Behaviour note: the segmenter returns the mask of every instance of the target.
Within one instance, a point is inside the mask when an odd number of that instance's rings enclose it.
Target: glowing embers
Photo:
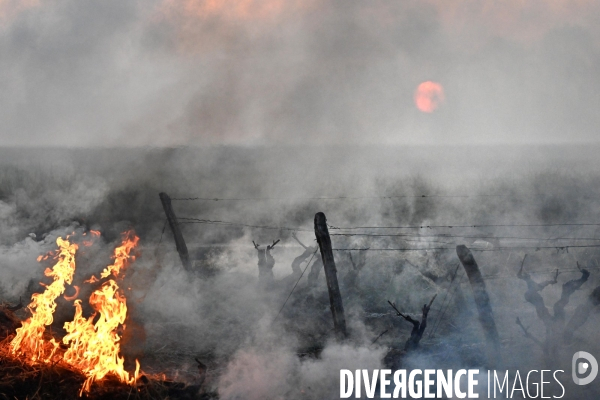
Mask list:
[[[23,322],[22,327],[17,329],[16,335],[9,345],[12,353],[24,356],[28,360],[34,362],[47,362],[51,360],[59,344],[52,338],[44,338],[46,327],[53,323],[53,315],[56,308],[56,299],[65,292],[65,283],[71,284],[75,270],[75,254],[78,248],[78,244],[73,244],[59,237],[57,241],[59,248],[56,258],[58,260],[52,269],[47,268],[43,273],[55,280],[47,286],[43,293],[34,293],[31,298],[31,303],[27,306],[33,315]]]
[[[46,268],[45,275],[55,279],[50,285],[42,285],[46,288],[43,293],[32,295],[32,301],[28,307],[33,315],[25,321],[10,344],[11,354],[23,356],[28,362],[65,362],[84,374],[87,378],[83,385],[79,394],[90,391],[92,383],[103,378],[108,374],[113,374],[123,383],[134,384],[138,376],[140,366],[136,359],[136,368],[134,376],[130,377],[128,372],[124,370],[124,359],[120,354],[120,338],[119,329],[123,329],[127,313],[126,299],[115,279],[108,279],[90,295],[89,302],[95,313],[88,318],[84,318],[81,300],[76,298],[80,292],[76,286],[76,293],[67,299],[74,300],[75,312],[74,320],[63,325],[67,333],[62,342],[69,347],[64,353],[59,348],[59,343],[46,332],[46,327],[52,324],[57,298],[65,292],[65,283],[71,284],[75,270],[75,254],[78,248],[77,244],[58,238],[59,249],[55,257],[58,261],[52,269]],[[114,263],[106,268],[100,275],[104,280],[112,274],[114,278],[134,260],[132,252],[139,240],[133,231],[124,232],[122,244],[114,250]],[[88,282],[101,282],[97,278],[93,277]],[[98,236],[94,231],[91,235]]]
[[[126,298],[121,292],[115,280],[110,279],[102,284],[100,288],[94,291],[90,297],[89,302],[96,313],[88,318],[83,317],[80,299],[75,301],[75,316],[73,321],[65,323],[64,329],[69,333],[63,338],[63,342],[70,346],[64,355],[64,360],[83,372],[87,377],[80,393],[89,391],[93,381],[101,379],[109,373],[115,374],[123,383],[133,384],[137,378],[139,370],[139,364],[136,359],[136,367],[135,376],[130,378],[129,373],[124,370],[124,358],[120,356],[120,337],[117,330],[125,321],[127,314]],[[101,277],[105,278],[112,274],[116,277],[122,268],[126,267],[129,260],[135,259],[131,252],[140,239],[131,231],[124,234],[124,239],[122,245],[116,248],[114,254],[115,261],[113,265],[109,266],[102,272]],[[98,316],[97,322],[93,322],[96,316]]]

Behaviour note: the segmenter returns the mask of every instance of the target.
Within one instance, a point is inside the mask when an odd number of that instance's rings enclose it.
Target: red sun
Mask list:
[[[441,84],[431,81],[426,81],[419,84],[414,95],[415,106],[422,112],[431,113],[437,109],[445,100],[443,88]]]

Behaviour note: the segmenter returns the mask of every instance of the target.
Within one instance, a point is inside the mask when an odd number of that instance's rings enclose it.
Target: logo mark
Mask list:
[[[598,363],[594,356],[587,352],[583,351],[578,351],[573,355],[572,362],[572,377],[575,384],[580,385],[586,385],[592,382],[596,377],[598,373]],[[578,375],[582,375],[586,373],[590,369],[589,375],[584,378],[579,378]],[[585,360],[585,362],[580,362],[581,358]]]

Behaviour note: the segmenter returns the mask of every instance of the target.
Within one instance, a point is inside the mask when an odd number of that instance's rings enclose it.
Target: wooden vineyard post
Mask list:
[[[162,192],[159,195],[163,208],[167,217],[167,220],[174,237],[176,248],[178,252],[183,266],[186,270],[191,271],[191,266],[188,251],[186,244],[179,227],[176,216],[172,208],[171,201],[170,197],[166,193]]]
[[[498,365],[501,361],[501,356],[499,335],[497,330],[489,297],[486,288],[486,286],[478,266],[470,250],[465,245],[459,245],[456,249],[458,257],[466,272],[472,289],[474,298],[478,311],[479,319],[485,335],[488,347],[492,350],[489,355],[491,365]]]
[[[324,213],[320,212],[315,215],[314,224],[316,237],[319,247],[324,267],[325,274],[329,293],[330,305],[333,317],[335,333],[338,338],[346,338],[347,335],[345,318],[341,295],[339,288],[336,268],[334,260],[332,247]]]

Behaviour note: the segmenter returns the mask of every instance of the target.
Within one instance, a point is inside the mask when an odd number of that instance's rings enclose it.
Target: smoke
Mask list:
[[[337,390],[339,369],[381,368],[391,362],[390,355],[402,349],[413,327],[390,310],[388,299],[414,318],[420,318],[421,308],[437,293],[421,345],[422,351],[400,359],[402,368],[482,368],[487,365],[486,346],[469,284],[453,250],[458,243],[471,247],[486,282],[503,346],[505,368],[540,369],[545,363],[544,353],[525,337],[514,321],[518,316],[532,335],[543,340],[547,334],[532,305],[524,300],[525,284],[515,276],[526,253],[525,269],[539,282],[549,278],[559,269],[559,284],[549,286],[541,293],[549,309],[560,297],[562,283],[580,277],[576,263],[592,272],[589,281],[572,296],[566,310],[568,319],[598,285],[597,226],[559,225],[567,223],[595,223],[599,218],[596,150],[592,147],[500,147],[326,148],[306,147],[257,149],[225,147],[197,149],[77,150],[29,150],[10,150],[4,157],[1,206],[1,300],[15,303],[42,289],[44,263],[35,262],[37,257],[55,249],[55,238],[98,228],[103,237],[78,252],[75,283],[82,288],[80,298],[87,298],[90,288],[82,282],[108,265],[121,232],[133,227],[142,239],[135,263],[129,267],[121,287],[127,292],[129,315],[122,346],[128,364],[139,358],[146,373],[161,372],[192,385],[198,378],[194,357],[210,367],[204,388],[225,398],[332,397]],[[371,249],[335,252],[350,341],[335,343],[327,289],[322,271],[315,286],[308,285],[309,266],[291,294],[298,277],[292,276],[291,261],[304,251],[286,229],[296,229],[299,240],[314,247],[313,218],[317,210],[326,213],[335,249]],[[160,191],[170,194],[177,217],[235,223],[231,225],[207,223],[181,224],[195,271],[184,272],[158,197]],[[568,366],[571,347],[595,352],[594,334],[599,322],[593,312],[552,367]],[[264,245],[281,240],[272,251],[275,261],[273,289],[263,289],[258,280],[257,254],[251,241]],[[63,323],[73,317],[72,304],[60,298],[52,331],[60,335]],[[364,228],[351,231],[336,229],[363,226],[411,226],[423,228],[376,230]],[[409,248],[421,251],[379,251]],[[364,268],[355,269],[364,255]],[[367,236],[338,236],[342,232]],[[189,197],[209,200],[176,200]]]
[[[0,43],[3,91],[0,95],[1,117],[7,133],[2,140],[3,145],[103,146],[235,144],[386,143],[548,143],[595,140],[600,83],[596,69],[599,57],[596,2],[508,2],[486,6],[474,1],[444,2],[277,1],[214,1],[174,0],[139,2],[57,0],[18,4],[34,5],[5,13]],[[443,108],[429,116],[419,112],[413,103],[413,93],[419,83],[431,79],[443,84],[447,98]],[[0,10],[13,9],[14,2],[2,2]]]
[[[385,349],[333,344],[325,349],[318,360],[312,359],[301,361],[287,349],[278,349],[269,351],[243,350],[236,354],[219,382],[220,396],[225,399],[259,399],[283,397],[292,399],[305,398],[327,397],[332,398],[339,397],[339,369],[372,369],[381,368],[381,361]]]
[[[560,269],[559,282],[541,292],[549,309],[560,296],[562,283],[579,277],[577,263],[591,271],[590,280],[572,296],[566,311],[569,317],[599,284],[597,226],[563,225],[600,222],[597,147],[571,144],[596,140],[600,94],[597,6],[596,2],[505,2],[488,6],[475,2],[406,1],[180,1],[44,0],[37,2],[0,1],[0,116],[5,134],[0,145],[34,147],[0,149],[0,300],[15,303],[40,290],[44,267],[35,258],[54,249],[56,237],[100,229],[103,237],[78,253],[77,285],[106,266],[122,232],[133,227],[142,239],[138,254],[123,283],[130,311],[122,347],[128,363],[140,357],[144,372],[164,372],[174,379],[193,384],[198,377],[194,357],[209,366],[205,389],[224,398],[336,398],[339,369],[382,368],[403,346],[413,326],[393,314],[388,299],[414,318],[436,293],[421,351],[400,359],[405,367],[484,368],[486,348],[469,285],[453,249],[458,243],[470,246],[486,280],[508,368],[541,369],[545,358],[514,322],[518,316],[536,338],[545,339],[545,328],[524,296],[526,285],[514,275],[527,253],[526,269],[540,282]],[[322,272],[313,288],[308,285],[309,265],[297,286],[290,264],[303,250],[290,235],[294,229],[302,243],[314,247],[313,218],[317,211],[326,213],[335,249],[367,249],[335,252],[350,339],[343,343],[334,342],[328,292]],[[183,271],[157,193],[169,193],[178,218],[196,218],[180,224],[195,268]],[[413,91],[425,79],[442,83],[447,100],[437,112],[425,115],[414,108]],[[598,313],[591,315],[552,367],[568,366],[572,349],[597,352]],[[263,246],[275,242],[274,288],[266,291],[258,281],[257,255],[252,240]],[[52,331],[58,334],[73,312],[71,304],[61,298]],[[413,227],[389,229],[340,229],[372,226]],[[365,266],[358,272],[352,262],[365,255]],[[535,144],[517,147],[498,143]]]
[[[23,1],[9,0],[3,0],[0,4],[0,18],[4,23],[8,19],[15,18],[15,16],[24,11],[32,8],[40,6],[39,0],[27,0]]]

